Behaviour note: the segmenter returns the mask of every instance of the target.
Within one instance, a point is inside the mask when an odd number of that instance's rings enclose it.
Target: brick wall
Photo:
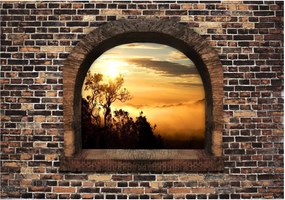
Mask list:
[[[125,1],[55,2],[1,1],[1,116],[1,197],[26,198],[143,198],[203,198],[230,198],[234,199],[245,198],[283,198],[283,39],[283,1],[163,1]],[[63,173],[59,172],[59,159],[63,152],[63,104],[62,69],[64,61],[77,43],[85,36],[97,27],[109,21],[125,18],[153,18],[174,19],[188,25],[208,41],[217,51],[223,64],[224,76],[224,110],[223,155],[225,159],[225,169],[223,173],[127,174]]]

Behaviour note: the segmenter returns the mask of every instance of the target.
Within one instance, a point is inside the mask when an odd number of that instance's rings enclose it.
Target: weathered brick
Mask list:
[[[167,10],[166,12],[165,10],[165,15],[187,15],[187,11],[185,10]]]
[[[50,187],[40,186],[32,186],[34,187],[30,187],[29,190],[31,192],[51,192],[51,188]]]
[[[40,51],[40,47],[25,46],[23,47],[21,47],[20,50],[22,52],[39,52]]]
[[[27,115],[27,112],[26,111],[18,110],[9,110],[5,111],[5,114],[8,115],[23,115],[21,116],[25,115],[23,116]]]
[[[191,188],[169,188],[169,193],[182,193],[186,194],[191,192]]]
[[[191,15],[209,15],[209,11],[206,10],[202,11],[197,11],[199,10],[195,11],[197,10],[193,10],[188,12],[190,16]]]
[[[143,194],[144,192],[144,188],[124,188],[123,191],[124,193],[137,194]]]
[[[153,181],[157,178],[153,175],[135,175],[134,178],[135,181]]]
[[[76,11],[79,13],[77,14],[84,15],[98,15],[99,14],[99,10],[93,9],[83,9],[85,10],[80,10]]]
[[[120,193],[123,191],[119,188],[101,188],[101,192],[104,193]]]
[[[200,181],[204,180],[204,176],[198,175],[181,175],[180,177],[179,175],[179,180],[182,181]]]
[[[139,10],[122,10],[122,14],[125,15],[141,15],[142,12]]]
[[[115,181],[131,181],[132,180],[132,176],[130,175],[112,175],[112,180]],[[109,177],[107,177],[107,180],[109,180]],[[96,178],[95,179],[96,181]]]
[[[68,199],[87,198],[91,199],[96,198],[123,199],[142,198],[165,199],[174,198],[201,199],[280,198],[284,197],[283,190],[283,108],[283,30],[284,1],[155,1],[151,2],[147,0],[129,2],[124,0],[111,2],[62,2],[58,1],[52,2],[4,2],[0,3],[1,17],[1,112],[1,172],[1,198],[44,198],[51,199],[64,198]],[[63,106],[62,102],[63,86],[62,73],[66,59],[76,45],[89,33],[103,24],[121,18],[133,19],[140,18],[158,18],[168,20],[176,20],[194,30],[204,38],[218,53],[223,66],[223,75],[224,86],[223,103],[224,113],[221,117],[223,122],[223,153],[225,161],[225,171],[220,173],[166,174],[132,174],[108,173],[104,174],[59,172],[58,168],[64,147],[63,128]],[[203,51],[198,46],[199,55]],[[111,33],[103,33],[108,37]],[[91,42],[97,38],[90,38]],[[189,34],[190,39],[194,35]],[[191,51],[197,47],[193,46]]]
[[[122,11],[121,10],[113,9],[109,9],[107,10],[102,10],[101,13],[103,15],[118,15],[122,14]]]
[[[53,192],[60,193],[75,193],[76,189],[77,188],[67,187],[53,187]]]
[[[56,9],[55,11],[54,9],[54,14],[57,15],[75,15],[76,14],[76,10],[62,9]]]
[[[99,193],[99,188],[80,188],[79,191],[81,193]]]
[[[110,181],[112,178],[112,175],[89,175],[88,178],[89,180],[104,181]],[[116,179],[115,177],[115,180],[119,180],[120,179]],[[114,180],[114,176],[113,178]]]
[[[164,11],[162,10],[143,10],[143,15],[164,15]]]

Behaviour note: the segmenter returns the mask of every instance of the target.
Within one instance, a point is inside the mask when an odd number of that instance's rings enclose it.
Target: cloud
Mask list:
[[[147,69],[151,69],[156,71],[162,75],[169,76],[181,76],[185,75],[198,74],[198,72],[194,65],[188,66],[177,63],[166,61],[155,60],[147,58],[130,58],[126,61],[137,66],[138,67],[146,68]]]
[[[167,105],[157,106],[146,106],[138,108],[130,105],[126,105],[120,108],[128,111],[133,118],[137,117],[142,110],[145,117],[146,116],[151,125],[157,125],[155,132],[160,135],[165,139],[178,139],[187,141],[190,137],[204,138],[205,120],[205,100],[203,99],[198,101],[181,103]]]
[[[126,106],[128,106],[138,109],[142,109],[146,108],[150,109],[159,108],[166,108],[177,107],[184,106],[191,107],[196,106],[201,104],[205,104],[205,99],[200,99],[202,100],[192,101],[182,102],[174,104],[167,104],[155,106],[152,106],[144,104],[139,104],[125,103]]]
[[[187,83],[181,82],[170,82],[173,84],[186,87],[202,87],[203,85],[203,83],[201,82],[191,82]]]
[[[161,49],[165,47],[165,45],[153,45],[153,44],[151,45],[147,43],[146,44],[140,43],[131,43],[123,45],[122,45],[117,48],[121,48],[125,49],[123,48],[139,49]]]
[[[156,108],[167,108],[174,107],[185,106],[190,107],[195,106],[199,104],[203,104],[205,103],[205,99],[202,99],[200,100],[192,102],[194,101],[182,102],[175,104],[168,104],[157,106],[154,107]]]
[[[171,51],[168,56],[168,60],[170,61],[181,60],[188,60],[190,59],[181,52],[177,51]]]

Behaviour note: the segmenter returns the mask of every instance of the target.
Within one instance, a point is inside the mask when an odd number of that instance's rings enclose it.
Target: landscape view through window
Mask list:
[[[115,47],[105,52],[93,62],[85,78],[82,88],[82,138],[83,148],[88,149],[200,149],[204,147],[205,120],[205,97],[203,83],[194,63],[180,51],[169,46],[153,43],[130,43]]]

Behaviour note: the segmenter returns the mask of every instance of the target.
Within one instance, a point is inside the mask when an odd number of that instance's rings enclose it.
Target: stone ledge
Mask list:
[[[213,157],[194,159],[176,159],[154,160],[140,160],[142,159],[134,160],[105,159],[92,159],[72,158],[62,157],[60,161],[60,171],[65,172],[95,172],[100,173],[109,172],[132,173],[165,173],[204,172],[224,172],[224,159],[221,157]]]

